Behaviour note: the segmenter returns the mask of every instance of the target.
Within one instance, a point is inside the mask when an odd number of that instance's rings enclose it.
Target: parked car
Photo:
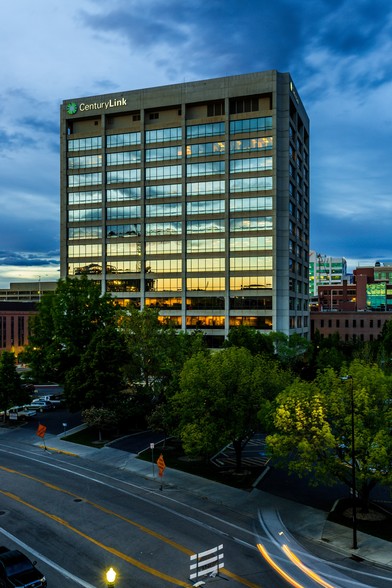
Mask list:
[[[45,576],[35,567],[37,562],[31,561],[28,557],[18,550],[11,550],[4,546],[0,546],[0,586],[7,588],[14,588],[18,587],[25,588],[47,588],[47,582]]]
[[[50,401],[46,400],[42,400],[39,398],[32,400],[31,404],[29,405],[29,409],[30,408],[42,411],[45,410],[51,410],[55,407],[54,406]]]
[[[26,420],[36,415],[36,409],[29,408],[25,406],[13,406],[6,411],[6,415],[8,416],[9,420]]]

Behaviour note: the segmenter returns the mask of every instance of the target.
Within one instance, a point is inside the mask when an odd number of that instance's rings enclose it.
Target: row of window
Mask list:
[[[272,197],[259,197],[249,198],[233,198],[230,202],[230,212],[240,212],[251,211],[272,210]],[[187,203],[187,215],[195,215],[224,214],[225,202],[222,200],[207,201],[191,202]],[[146,205],[145,210],[145,214],[146,218],[162,217],[169,216],[181,216],[182,212],[182,203],[169,203],[167,204]],[[122,206],[120,207],[108,207],[106,210],[106,216],[108,220],[141,218],[141,206]],[[90,208],[88,209],[74,209],[68,211],[68,222],[85,222],[102,220],[102,208]],[[216,223],[222,228],[218,229],[224,231],[224,218],[220,221],[206,221]]]
[[[147,163],[161,161],[181,159],[182,155],[182,148],[179,144],[178,146],[166,147],[151,149],[147,149],[145,153],[145,160]],[[249,139],[242,141],[231,141],[231,151],[236,153],[263,150],[272,147],[272,137],[263,139]],[[131,151],[125,151],[107,154],[106,163],[109,166],[133,164],[141,163],[141,150],[135,150]],[[68,169],[74,170],[101,167],[103,162],[103,156],[99,154],[95,154],[68,158]],[[200,144],[187,146],[187,157],[199,157],[209,155],[215,155],[224,153],[224,143],[220,142],[216,143]],[[222,162],[223,170],[215,173],[224,173],[224,162]]]
[[[240,218],[230,219],[230,232],[261,231],[270,231],[273,227],[272,217],[262,217]],[[137,237],[141,235],[141,223],[133,223],[131,224],[107,225],[106,230],[106,236],[115,238],[130,237]],[[102,238],[102,226],[89,226],[87,227],[71,227],[68,231],[68,237],[70,240],[93,239],[98,239]],[[181,234],[181,223],[175,223],[175,231],[168,229],[168,223],[153,223],[152,225],[148,225],[147,234],[161,235],[166,234]],[[207,242],[216,243],[224,240],[211,239],[213,240],[198,240],[193,242],[201,244],[197,247],[204,247],[203,243]]]
[[[234,276],[229,278],[229,288],[233,291],[252,291],[257,290],[272,289],[273,280],[272,276],[259,276]],[[194,277],[185,279],[185,289],[188,291],[225,291],[225,277],[205,276],[203,277]],[[178,292],[182,290],[182,278],[178,277],[174,278],[152,278],[146,277],[144,280],[144,287],[146,292]],[[107,266],[107,273],[140,273],[140,262],[116,262],[116,267],[112,266]],[[102,267],[98,264],[93,264],[81,267],[74,263],[70,263],[69,268],[68,275],[76,275],[87,274],[98,275],[102,273]],[[141,281],[138,277],[130,280],[127,289],[123,291],[132,292],[140,292],[141,288]],[[107,290],[110,291],[110,281],[107,281]],[[131,264],[135,264],[134,268]]]
[[[272,249],[272,237],[237,238],[230,238],[229,251],[233,252],[252,251],[264,251]],[[187,240],[187,253],[216,252],[225,252],[225,243],[224,239],[206,239],[204,240]],[[145,245],[145,252],[147,256],[158,254],[181,254],[182,250],[182,241],[147,241]],[[130,255],[141,255],[141,245],[139,241],[120,241],[113,243],[108,243],[106,247],[106,254],[111,256]],[[69,245],[67,254],[71,257],[101,257],[103,248],[101,243],[91,243],[87,244]]]
[[[230,134],[236,134],[270,130],[272,129],[272,117],[258,117],[256,118],[239,120],[230,122]],[[225,122],[219,122],[217,123],[211,123],[195,125],[188,125],[186,128],[186,134],[187,138],[194,138],[221,135],[225,133]],[[174,127],[174,128],[146,130],[145,135],[145,141],[147,144],[152,143],[178,141],[182,140],[182,131],[181,127]],[[109,135],[106,138],[106,145],[108,148],[132,145],[137,145],[141,143],[141,132],[131,132]],[[68,152],[83,151],[102,148],[102,136],[77,139],[70,139],[68,142]]]

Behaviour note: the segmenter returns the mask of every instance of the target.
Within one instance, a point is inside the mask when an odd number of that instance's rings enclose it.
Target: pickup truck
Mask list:
[[[28,557],[18,550],[11,550],[4,546],[0,546],[0,586],[3,588],[47,588],[47,582],[45,576],[35,567],[37,562],[31,562]]]
[[[14,406],[7,409],[6,414],[9,420],[17,421],[18,420],[26,420],[36,415],[36,411],[34,408],[30,408],[25,406]],[[0,417],[4,417],[4,411],[0,411]]]

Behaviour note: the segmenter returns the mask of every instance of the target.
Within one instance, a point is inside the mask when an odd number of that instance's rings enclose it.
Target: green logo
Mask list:
[[[68,103],[66,107],[66,110],[68,114],[72,115],[76,114],[78,110],[78,106],[76,102],[70,102],[72,103]]]

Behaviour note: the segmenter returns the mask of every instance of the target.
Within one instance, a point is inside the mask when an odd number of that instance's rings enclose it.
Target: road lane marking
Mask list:
[[[190,584],[159,571],[125,554],[114,548],[108,546],[95,539],[72,525],[62,518],[47,512],[42,509],[27,502],[20,497],[12,493],[6,491],[0,490],[0,494],[1,494],[29,508],[54,521],[62,525],[69,530],[104,550],[145,572],[175,585],[187,588],[192,588],[192,584]]]
[[[60,573],[60,574],[78,584],[84,588],[96,588],[91,584],[86,582],[80,578],[71,573],[67,570],[63,568],[42,554],[38,552],[10,533],[3,528],[0,527],[0,533],[2,534],[14,542],[24,550],[54,569]]]
[[[58,486],[42,480],[38,478],[1,465],[0,469],[12,474],[21,476],[41,484],[48,488],[75,498],[81,499],[87,504],[111,516],[116,517],[125,522],[137,528],[143,532],[153,537],[166,543],[172,547],[184,553],[189,556],[194,554],[195,552],[176,542],[140,524],[109,509],[62,488]],[[260,585],[257,585],[231,572],[224,567],[220,573],[229,577],[250,588],[260,588]],[[19,501],[28,506],[41,512],[40,509],[26,503],[21,499]],[[51,518],[56,516],[42,511],[45,515]]]

